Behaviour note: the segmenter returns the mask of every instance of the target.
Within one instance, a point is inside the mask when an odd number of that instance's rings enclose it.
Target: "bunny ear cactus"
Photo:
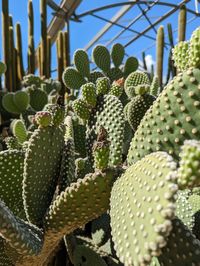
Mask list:
[[[105,46],[101,45],[97,45],[93,50],[92,52],[92,56],[95,63],[101,70],[106,73],[109,72],[110,68],[111,61],[110,54],[108,50]]]
[[[77,70],[81,73],[83,77],[89,78],[90,74],[89,58],[88,57],[87,53],[83,50],[79,50],[81,49],[77,50],[76,50],[74,54],[74,62]]]
[[[171,220],[174,218],[175,204],[174,205],[175,200],[174,196],[178,188],[175,184],[176,180],[176,165],[171,157],[164,152],[157,152],[146,156],[141,160],[129,167],[124,174],[114,184],[111,195],[111,209],[110,213],[111,217],[111,225],[114,244],[115,249],[120,260],[126,265],[149,265],[150,262],[153,256],[158,256],[161,252],[162,248],[167,244],[165,237],[169,235],[172,229],[172,224]]]
[[[63,81],[66,87],[74,90],[77,89],[79,89],[82,85],[86,83],[86,81],[82,75],[75,69],[71,67],[67,67],[63,73]]]
[[[181,157],[180,163],[180,167],[178,173],[178,180],[179,188],[184,189],[184,188],[188,188],[199,187],[200,185],[200,172],[199,168],[200,164],[200,142],[196,140],[189,140],[184,142],[184,144],[181,148],[180,159]]]
[[[20,217],[25,217],[23,209],[22,186],[23,175],[24,159],[24,153],[23,151],[14,149],[15,150],[9,150],[1,151],[0,154],[0,200],[4,201],[4,202],[11,210],[14,214]],[[5,183],[6,185],[6,190],[5,187]],[[12,165],[12,167],[9,166]]]
[[[200,28],[197,28],[192,34],[190,41],[189,48],[189,63],[191,67],[193,67],[200,68],[200,43],[199,45],[200,39]]]
[[[188,55],[189,47],[189,42],[183,41],[181,42],[179,42],[172,50],[173,57],[172,57],[174,61],[174,64],[179,71],[183,71],[186,70],[189,66],[189,53]]]
[[[149,94],[148,91],[150,87],[148,86],[150,85],[139,85],[135,87],[135,92],[136,96],[132,98],[132,99],[129,103],[127,109],[127,119],[131,127],[134,131],[136,131],[141,121],[147,110],[148,110],[155,100],[155,98],[154,96]]]
[[[137,58],[134,57],[131,57],[127,58],[127,59],[124,66],[124,77],[127,78],[129,74],[130,74],[138,69],[139,64]]]
[[[128,162],[130,165],[147,154],[159,150],[165,151],[177,158],[179,154],[181,146],[186,138],[194,139],[198,139],[199,125],[199,120],[198,116],[199,110],[199,102],[198,100],[200,96],[199,85],[200,70],[196,69],[189,69],[182,73],[181,73],[170,82],[156,100],[151,108],[147,111],[136,132],[132,141],[128,156]]]
[[[11,113],[18,114],[25,112],[28,107],[30,100],[29,95],[24,91],[18,91],[14,93],[7,93],[3,98],[2,102],[3,106],[7,111]]]
[[[22,144],[27,140],[28,136],[28,135],[25,125],[23,121],[19,119],[14,120],[11,124],[11,127],[13,134],[16,138],[20,144]]]
[[[147,74],[140,71],[137,71],[132,73],[126,78],[124,86],[125,90],[126,93],[129,98],[133,98],[135,95],[135,86],[140,85],[150,85],[150,81],[148,76]]]
[[[162,254],[158,257],[158,259],[161,265],[167,265],[171,266],[175,265],[179,266],[186,265],[199,265],[200,259],[200,242],[182,222],[178,219],[174,219],[173,221],[172,219],[172,230],[169,236],[166,238],[167,244],[162,250]]]
[[[27,217],[30,222],[40,225],[48,207],[51,202],[56,186],[61,155],[63,145],[64,141],[64,131],[61,127],[51,126],[45,127],[40,127],[34,131],[29,141],[29,143],[25,157],[24,164],[23,192],[24,204]]]
[[[86,136],[87,146],[87,151],[88,155],[92,160],[92,152],[93,144],[96,139],[100,126],[104,127],[108,134],[108,141],[110,141],[109,167],[120,164],[122,160],[122,148],[124,129],[124,122],[123,107],[121,101],[116,97],[112,95],[107,95],[107,94],[98,97],[97,103],[95,108],[91,112],[90,117],[88,121]]]
[[[115,67],[119,67],[122,63],[125,53],[125,49],[124,49],[123,45],[122,45],[118,43],[117,43],[113,45],[111,51],[111,57],[113,62],[115,66]]]
[[[2,235],[11,246],[16,249],[16,250],[19,254],[28,255],[37,255],[40,251],[42,247],[43,243],[43,232],[35,226],[29,224],[20,219],[15,217],[5,204],[4,202],[0,201],[0,230]]]

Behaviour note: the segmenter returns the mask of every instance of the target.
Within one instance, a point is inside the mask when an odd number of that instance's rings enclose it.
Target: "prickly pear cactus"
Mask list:
[[[181,73],[170,82],[156,100],[152,107],[147,112],[139,126],[132,141],[128,156],[128,161],[129,165],[150,153],[156,151],[165,151],[172,155],[177,159],[180,151],[180,148],[185,139],[198,139],[200,129],[198,116],[199,112],[199,102],[198,100],[200,96],[199,86],[200,78],[200,69],[191,68]]]
[[[87,145],[88,147],[87,152],[91,159],[93,144],[101,126],[105,128],[108,134],[108,140],[110,144],[109,166],[121,164],[122,160],[122,145],[123,141],[124,123],[123,107],[119,99],[112,95],[105,95],[98,98],[96,107],[91,111],[90,118],[88,122],[88,126],[86,134]]]
[[[124,60],[125,50],[121,43],[114,44],[109,51],[104,45],[96,45],[91,56],[96,65],[90,66],[89,56],[85,51],[80,49],[75,52],[73,59],[74,67],[66,67],[66,49],[62,64],[67,68],[61,76],[61,57],[59,65],[59,81],[30,74],[19,79],[16,91],[3,89],[0,94],[0,266],[52,266],[64,264],[78,266],[168,266],[172,265],[183,266],[200,266],[200,138],[199,110],[200,112],[199,28],[193,34],[189,42],[180,42],[173,50],[174,63],[179,74],[163,88],[160,76],[138,70],[138,60],[133,56]],[[42,7],[43,23],[45,19],[45,1],[41,1]],[[0,75],[5,71],[0,63]],[[181,13],[186,12],[183,6]]]
[[[158,152],[156,153],[152,153],[128,168],[123,176],[118,179],[115,183],[112,190],[110,203],[111,207],[110,216],[111,214],[111,224],[113,240],[117,254],[121,261],[126,265],[148,265],[154,255],[156,256],[160,254],[162,249],[167,243],[165,237],[169,235],[172,229],[172,224],[171,220],[174,218],[175,204],[175,194],[178,188],[175,184],[176,176],[176,165],[171,157],[166,152]]]

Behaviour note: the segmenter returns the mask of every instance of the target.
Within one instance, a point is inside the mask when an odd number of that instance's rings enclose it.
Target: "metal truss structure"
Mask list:
[[[56,37],[57,30],[62,28],[60,26],[61,23],[63,27],[65,22],[69,23],[69,20],[80,22],[85,17],[90,16],[94,17],[98,20],[105,21],[105,25],[89,42],[83,49],[88,50],[94,46],[114,25],[119,28],[119,32],[104,44],[107,46],[111,45],[115,41],[117,41],[124,32],[130,32],[131,36],[127,43],[123,46],[127,47],[143,36],[155,42],[156,38],[156,26],[158,25],[173,14],[185,3],[188,12],[193,15],[194,18],[200,17],[200,14],[198,10],[198,0],[183,0],[175,4],[174,1],[161,1],[157,0],[151,1],[142,1],[138,0],[132,1],[124,1],[106,5],[93,9],[92,9],[80,14],[77,14],[76,9],[82,1],[70,0],[71,1],[63,0],[59,6],[52,0],[47,0],[48,4],[53,10],[54,17],[48,29],[49,32],[52,31]],[[137,6],[141,12],[137,16],[130,20],[126,26],[120,24],[120,19],[130,10]],[[151,17],[148,15],[149,11],[153,9],[156,5],[164,6],[163,10],[169,9],[165,13],[161,14],[157,20],[153,21]],[[99,12],[108,9],[116,8],[117,7],[122,7],[113,17],[108,19],[99,15]],[[141,19],[145,19],[148,23],[146,27],[140,31],[134,28],[134,24]],[[193,2],[193,9],[188,8],[186,5],[190,3]],[[64,8],[68,2],[68,6],[70,1],[72,8]],[[58,25],[56,21],[63,21]],[[170,44],[165,43],[165,47]]]

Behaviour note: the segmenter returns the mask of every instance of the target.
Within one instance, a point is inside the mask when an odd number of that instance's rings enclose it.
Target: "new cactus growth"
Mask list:
[[[51,118],[51,113],[46,111],[40,111],[42,112],[37,112],[35,116],[35,120],[38,126],[42,127],[46,127],[50,125],[51,124],[52,116]]]
[[[107,139],[107,131],[101,126],[98,133],[97,140],[94,144],[93,146],[94,160],[94,165],[96,169],[104,170],[108,167],[109,159],[109,148],[110,144],[108,140]]]

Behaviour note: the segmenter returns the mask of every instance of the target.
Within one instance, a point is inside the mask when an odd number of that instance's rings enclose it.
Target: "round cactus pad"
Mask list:
[[[152,257],[160,254],[162,248],[167,244],[165,238],[170,232],[172,228],[171,220],[174,216],[174,195],[177,191],[177,187],[174,183],[176,179],[175,173],[176,169],[176,165],[171,156],[164,152],[158,152],[156,153],[152,153],[128,168],[124,174],[115,182],[112,190],[110,204],[111,208],[110,212],[112,233],[114,243],[114,247],[120,260],[124,263],[125,266],[131,265],[138,266],[149,265]]]

